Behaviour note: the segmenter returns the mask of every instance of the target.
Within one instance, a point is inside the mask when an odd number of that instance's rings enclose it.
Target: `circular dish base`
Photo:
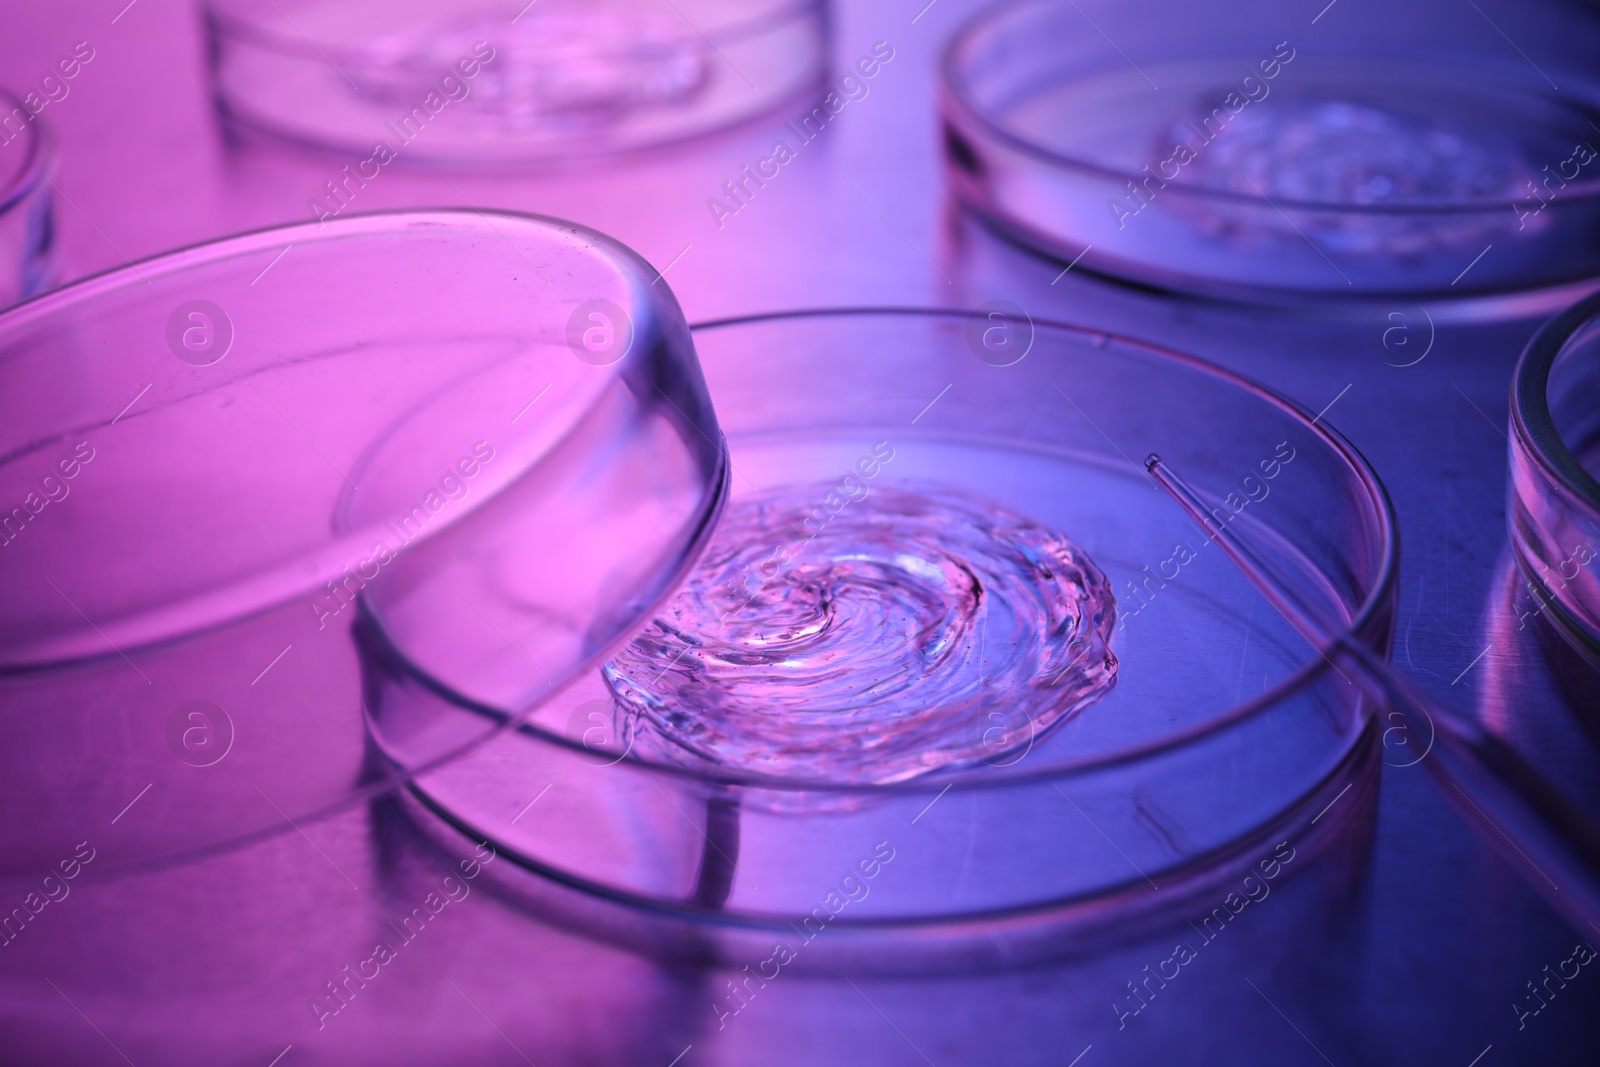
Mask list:
[[[1117,687],[1051,730],[1001,720],[994,759],[893,782],[868,784],[773,776],[752,766],[667,761],[636,750],[598,673],[582,677],[466,757],[417,776],[414,789],[453,821],[553,877],[659,910],[761,925],[839,914],[852,926],[934,926],[1061,907],[1095,912],[1144,885],[1186,881],[1301,808],[1371,741],[1371,708],[1279,618],[1128,456],[1158,452],[1241,522],[1287,572],[1303,576],[1375,648],[1387,648],[1393,605],[1393,525],[1382,489],[1356,453],[1308,413],[1202,362],[1088,330],[944,312],[865,310],[780,315],[697,327],[696,344],[728,435],[733,500],[774,487],[839,482],[868,455],[878,458],[859,507],[871,506],[872,492],[933,483],[976,493],[1074,540],[1108,577],[1119,604],[1110,648],[1119,660]],[[387,724],[407,721],[443,731],[496,713],[409,682],[406,662],[373,673],[368,706],[374,740],[394,759]]]
[[[736,966],[770,956],[777,941],[791,944],[795,958],[783,968],[800,974],[894,976],[983,972],[1076,959],[1091,963],[1113,947],[1148,941],[1170,952],[1169,935],[1183,936],[1248,888],[1258,893],[1265,867],[1286,843],[1294,854],[1284,872],[1325,883],[1314,891],[1327,906],[1344,897],[1361,877],[1376,816],[1382,752],[1376,721],[1342,764],[1289,808],[1247,836],[1163,875],[1157,887],[1135,874],[1114,892],[1047,902],[1032,907],[925,922],[852,922],[846,912],[821,930],[800,924],[806,916],[755,916],[679,904],[623,892],[498,845],[496,835],[461,820],[414,785],[393,798],[421,834],[449,852],[459,851],[463,840],[490,845],[506,863],[484,868],[495,889],[546,921],[669,965]]]
[[[1348,315],[1369,317],[1374,308],[1393,307],[1397,298],[1414,305],[1418,300],[1407,293],[1308,292],[1287,289],[1261,288],[1242,289],[1199,276],[1144,270],[1128,264],[1100,262],[1094,248],[1081,257],[1070,255],[1054,243],[1003,216],[957,199],[951,207],[992,238],[1051,265],[1051,275],[1072,264],[1072,274],[1083,273],[1105,283],[1158,295],[1163,298],[1331,316]],[[1600,277],[1590,277],[1540,287],[1496,293],[1450,292],[1422,297],[1434,322],[1441,324],[1481,323],[1545,318],[1600,290]]]

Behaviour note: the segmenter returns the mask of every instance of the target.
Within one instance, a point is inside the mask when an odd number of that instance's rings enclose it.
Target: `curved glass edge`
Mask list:
[[[829,951],[812,953],[802,970],[826,975],[841,968],[883,975],[928,973],[929,969],[983,970],[1094,954],[1141,931],[1171,922],[1248,874],[1259,854],[1282,840],[1319,857],[1353,838],[1358,851],[1375,823],[1380,764],[1379,724],[1369,717],[1357,739],[1322,779],[1309,786],[1295,802],[1245,834],[1162,872],[1160,888],[1137,874],[1114,886],[1066,897],[998,909],[914,916],[842,917],[829,924]],[[707,963],[770,948],[770,937],[793,932],[796,915],[741,912],[652,896],[596,881],[509,849],[499,853],[512,863],[497,875],[497,885],[518,902],[627,950],[649,956],[659,949],[680,960],[686,951]],[[413,783],[394,796],[422,837],[442,847],[466,839],[488,843],[497,839],[443,806]],[[1352,804],[1319,828],[1318,821],[1349,790]]]
[[[1268,286],[1256,281],[1230,281],[1210,275],[1168,269],[1145,260],[1107,255],[1101,247],[1095,257],[1075,262],[1075,270],[1098,280],[1171,299],[1239,306],[1256,310],[1328,316],[1368,314],[1379,303],[1401,297],[1427,301],[1436,322],[1448,324],[1538,320],[1569,306],[1573,301],[1600,289],[1600,276],[1535,281],[1524,288],[1505,289],[1491,281],[1478,288],[1467,282],[1454,289],[1424,286],[1397,288],[1332,285],[1321,287]],[[1061,267],[1074,262],[1084,250],[1080,242],[1069,247],[1061,237],[1025,223],[997,203],[971,176],[955,166],[947,149],[946,170],[958,206],[965,209],[976,222],[1001,239]]]
[[[1600,666],[1600,584],[1591,565],[1600,551],[1600,481],[1584,469],[1561,436],[1552,414],[1549,392],[1552,371],[1576,336],[1600,316],[1599,292],[1575,304],[1546,323],[1529,342],[1513,374],[1510,389],[1509,475],[1507,510],[1510,541],[1520,570],[1533,588],[1555,609],[1551,614],[1559,632],[1590,661]]]

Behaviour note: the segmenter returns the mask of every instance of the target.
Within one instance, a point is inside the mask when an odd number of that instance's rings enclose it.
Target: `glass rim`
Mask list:
[[[954,787],[963,790],[1003,788],[1040,780],[1063,779],[1130,764],[1178,749],[1266,711],[1335,670],[1331,660],[1312,651],[1299,666],[1270,688],[1204,721],[1161,737],[1090,758],[986,778],[969,766],[953,771],[934,771],[908,780],[886,783],[849,783],[688,766],[636,757],[630,744],[615,760],[641,770],[704,783],[788,793],[810,792],[844,796],[879,797],[926,794]],[[1390,496],[1370,464],[1344,436],[1316,418],[1310,409],[1256,382],[1196,356],[1117,333],[1053,320],[1032,319],[1034,327],[1097,343],[1101,352],[1123,348],[1143,356],[1171,362],[1249,394],[1297,421],[1329,448],[1356,478],[1369,504],[1383,551],[1371,587],[1334,640],[1361,640],[1391,598],[1398,581],[1398,522]],[[690,323],[691,336],[718,329],[806,319],[881,316],[967,321],[974,312],[961,309],[900,306],[854,306],[762,312]],[[405,668],[441,697],[472,713],[506,721],[511,730],[589,756],[614,754],[613,750],[595,750],[527,719],[557,694],[549,694],[536,703],[510,711],[473,701],[406,662]],[[631,632],[611,644],[605,654],[633,638]]]
[[[1143,175],[1059,152],[1008,129],[972,98],[964,66],[979,34],[1028,8],[1067,5],[1077,7],[1068,0],[1003,0],[970,16],[949,39],[939,60],[942,106],[947,123],[953,113],[1013,150],[1055,168],[1080,171],[1121,182],[1139,180]],[[1449,216],[1502,212],[1507,200],[1486,198],[1436,202],[1360,204],[1259,196],[1222,189],[1168,182],[1163,191],[1176,197],[1272,209],[1285,208],[1317,213],[1384,217]],[[1576,201],[1600,197],[1600,176],[1569,183],[1563,190],[1563,200]]]
[[[1557,429],[1549,407],[1549,380],[1554,364],[1576,334],[1600,316],[1600,292],[1593,293],[1547,321],[1529,341],[1513,373],[1510,389],[1510,417],[1513,448],[1517,448],[1574,507],[1584,512],[1592,523],[1600,525],[1600,482],[1580,465]]]
[[[49,181],[49,171],[54,153],[54,139],[52,133],[39,114],[32,113],[20,99],[7,89],[0,87],[0,108],[8,115],[20,110],[30,115],[22,135],[27,141],[27,157],[12,181],[0,188],[0,215],[11,210]]]

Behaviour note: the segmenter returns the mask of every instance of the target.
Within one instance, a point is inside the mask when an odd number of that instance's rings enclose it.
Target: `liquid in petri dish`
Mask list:
[[[1343,101],[1287,98],[1267,106],[1248,108],[1233,118],[1225,134],[1204,148],[1186,171],[1187,180],[1211,188],[1323,204],[1435,203],[1514,197],[1531,173],[1503,150],[1430,123]],[[1186,122],[1169,132],[1178,139],[1194,140],[1193,128]]]
[[[500,18],[467,18],[385,42],[393,60],[365,74],[363,90],[408,106],[434,88],[441,72],[449,72],[461,57],[473,56],[478,42],[493,42],[494,54],[472,81],[461,104],[463,118],[512,132],[553,123],[582,127],[612,124],[640,108],[673,104],[693,97],[707,79],[709,45],[668,8],[615,0],[540,0],[508,27]]]
[[[698,568],[655,620],[602,670],[637,754],[683,764],[845,784],[889,783],[951,766],[1012,763],[1039,736],[1107,693],[1116,682],[1117,661],[1109,646],[1116,605],[1108,579],[1068,537],[974,494],[926,484],[913,489],[872,488],[846,500],[836,482],[768,490],[732,503]]]
[[[1279,201],[1335,207],[1402,207],[1502,200],[1508,204],[1523,196],[1536,174],[1510,140],[1481,137],[1434,122],[1336,98],[1282,97],[1243,108],[1212,140],[1206,140],[1188,115],[1166,127],[1155,141],[1170,155],[1175,145],[1187,145],[1194,154],[1173,179],[1177,183]],[[1300,215],[1299,227],[1331,243],[1331,250],[1405,255],[1458,244],[1468,245],[1504,227],[1498,217],[1487,229],[1479,216],[1332,215],[1311,210]],[[1281,227],[1287,236],[1301,239],[1279,213],[1252,212],[1256,226]],[[1238,221],[1230,211],[1213,210],[1211,229],[1221,230]]]

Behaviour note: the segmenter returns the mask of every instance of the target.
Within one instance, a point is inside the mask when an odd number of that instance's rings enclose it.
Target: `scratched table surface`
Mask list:
[[[423,936],[332,1019],[307,1011],[310,996],[364,953],[351,929],[373,904],[316,851],[402,902],[436,889],[440,867],[381,804],[353,813],[292,834],[179,870],[82,890],[86,902],[61,905],[50,960],[1,958],[0,1064],[536,1063],[1053,1064],[1141,1063],[1494,1065],[1600,1063],[1600,984],[1571,931],[1445,808],[1417,768],[1387,761],[1371,830],[1317,863],[1343,865],[1341,893],[1260,906],[1261,922],[1199,959],[1119,1028],[1120,979],[1098,986],[1070,967],[1045,965],[918,978],[811,974],[769,983],[729,1022],[709,1008],[723,977],[550,921],[501,893],[448,905]],[[936,61],[942,42],[977,6],[969,0],[844,0],[831,49],[841,65],[888,41],[894,55],[869,88],[735,215],[707,205],[809,102],[714,139],[621,160],[495,178],[389,169],[361,190],[353,209],[478,204],[570,217],[621,238],[662,269],[692,321],[806,306],[1018,304],[1036,317],[1082,322],[1187,350],[1259,379],[1319,411],[1363,451],[1391,491],[1404,533],[1396,663],[1433,694],[1493,724],[1592,810],[1600,812],[1600,687],[1529,610],[1509,562],[1505,523],[1507,388],[1511,366],[1544,312],[1408,302],[1318,311],[1264,310],[1161,296],[1094,278],[1092,254],[1073,272],[1005,244],[951,205],[939,159]],[[186,244],[308,217],[307,201],[345,161],[228,140],[210,109],[198,12],[178,0],[69,0],[9,5],[0,14],[0,76],[15,91],[34,83],[83,40],[94,57],[43,114],[60,139],[58,245],[66,281]],[[1600,60],[1600,36],[1586,8],[1547,5],[1296,0],[1268,8],[1223,4],[1216,13],[1253,41],[1314,37],[1313,20],[1358,19],[1420,51],[1448,31],[1550,68]],[[1111,970],[1132,979],[1159,956],[1134,956]]]

